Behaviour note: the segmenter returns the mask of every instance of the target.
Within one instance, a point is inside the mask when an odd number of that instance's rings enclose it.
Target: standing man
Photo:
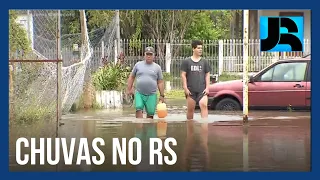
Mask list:
[[[143,118],[143,111],[145,107],[148,118],[153,118],[156,110],[157,102],[157,89],[159,89],[160,95],[160,101],[164,102],[164,87],[163,76],[162,71],[160,66],[154,62],[153,63],[154,57],[154,47],[147,47],[145,50],[145,60],[137,62],[134,67],[128,79],[127,93],[133,94],[133,83],[136,78],[136,90],[134,98],[135,98],[136,118]]]
[[[196,103],[199,103],[202,118],[208,118],[208,105],[207,107],[208,100],[207,96],[209,92],[210,78],[210,74],[211,68],[207,60],[201,58],[202,53],[202,49],[203,43],[197,40],[193,40],[191,46],[192,46],[193,54],[192,56],[183,60],[181,67],[181,76],[184,90],[187,101],[187,119],[189,120],[193,119],[194,112]]]

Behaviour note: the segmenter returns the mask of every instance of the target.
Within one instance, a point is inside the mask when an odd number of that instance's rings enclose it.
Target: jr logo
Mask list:
[[[262,16],[260,19],[260,51],[277,52],[286,52],[299,51],[303,51],[303,47],[304,45],[303,41],[304,31],[303,26],[304,28],[304,21],[303,17],[299,16],[293,17],[271,17]]]

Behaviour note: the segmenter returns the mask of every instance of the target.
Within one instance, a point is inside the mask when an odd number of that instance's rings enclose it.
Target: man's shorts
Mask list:
[[[142,112],[145,108],[147,115],[151,116],[155,116],[154,115],[156,111],[157,101],[157,94],[145,95],[138,92],[136,92],[135,95],[134,100],[135,98],[135,105],[136,111],[141,110]]]
[[[198,102],[203,98],[201,97],[205,96],[205,93],[201,92],[191,92],[190,91],[191,95],[189,95],[196,103],[200,103]],[[185,95],[186,98],[189,96]]]

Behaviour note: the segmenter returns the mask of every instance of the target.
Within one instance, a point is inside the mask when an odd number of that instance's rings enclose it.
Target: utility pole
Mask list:
[[[248,78],[248,72],[249,56],[248,52],[249,35],[248,37],[249,31],[249,10],[244,10],[243,13],[243,172],[247,172],[249,168],[249,151],[248,130],[248,94],[248,87],[249,83]]]
[[[118,57],[120,55],[121,51],[120,35],[120,14],[119,10],[116,10],[116,51],[117,49],[116,58],[116,62],[114,63],[117,63]]]
[[[33,27],[33,22],[32,13],[31,15],[30,10],[27,10],[27,24],[28,22],[27,29],[28,38],[30,45],[31,43],[31,49],[34,49],[33,42],[33,38],[31,30],[32,30],[31,28],[31,24]]]
[[[243,123],[246,124],[248,123],[248,62],[249,64],[248,50],[249,36],[248,38],[249,22],[249,10],[244,10],[243,17]]]
[[[60,120],[62,116],[62,62],[59,62],[59,60],[62,60],[61,51],[61,12],[62,11],[58,10],[57,17],[57,30],[56,28],[57,34],[56,33],[57,39],[57,46],[56,44],[57,50],[57,90],[57,110],[56,129],[56,138],[60,137],[59,136],[59,132]],[[58,173],[59,169],[59,162],[56,166],[56,170]]]
[[[57,112],[57,123],[59,126],[59,120],[61,119],[62,113],[62,94],[61,90],[62,76],[62,62],[57,62],[57,105],[58,103]],[[60,10],[58,10],[57,17],[57,46],[56,44],[57,50],[57,60],[62,60],[61,51],[61,14]]]
[[[81,53],[80,51],[81,57],[81,62],[84,58],[84,57],[86,49],[83,48],[85,48],[87,44],[86,30],[85,26],[86,28],[86,23],[85,12],[84,10],[80,10],[80,17],[81,33]]]

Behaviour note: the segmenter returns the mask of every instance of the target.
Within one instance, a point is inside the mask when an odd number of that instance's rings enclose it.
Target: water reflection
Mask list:
[[[19,137],[51,137],[51,132],[46,136],[42,134],[36,134],[37,129],[31,133],[28,131],[21,131],[21,127],[17,127],[10,130],[10,170],[13,171],[121,171],[310,171],[310,116],[309,118],[283,119],[268,120],[264,119],[249,122],[249,126],[242,126],[238,121],[230,122],[224,122],[204,123],[197,121],[189,121],[171,122],[167,120],[156,120],[144,123],[136,123],[115,121],[93,120],[72,120],[66,121],[64,125],[60,127],[59,135],[68,139],[77,138],[76,147],[78,147],[79,143],[78,139],[82,137],[87,137],[89,143],[96,137],[104,138],[106,145],[100,149],[104,152],[106,160],[104,164],[99,166],[91,165],[85,165],[85,161],[82,161],[81,165],[65,165],[61,161],[57,169],[53,166],[19,166],[15,161],[15,140]],[[130,165],[128,159],[126,165],[116,164],[118,165],[112,165],[112,138],[125,138],[129,139],[133,137],[139,138],[141,142],[142,157],[140,165]],[[158,165],[159,160],[156,155],[154,159],[155,165],[150,165],[150,138],[157,138],[161,138],[163,144],[168,137],[176,138],[178,145],[171,148],[177,155],[177,162],[173,165],[166,165],[162,156],[163,165]],[[171,156],[164,147],[160,152],[171,159]],[[74,157],[74,162],[76,162],[77,153],[79,148],[75,148]],[[46,132],[44,126],[40,132]],[[90,143],[89,148],[92,153],[91,144]],[[47,126],[48,133],[51,127]],[[136,146],[133,154],[136,154]],[[64,155],[60,154],[61,160]],[[26,148],[24,152],[29,152]],[[93,153],[90,155],[97,155]]]
[[[195,122],[193,121],[189,121],[185,123],[187,124],[186,128],[186,143],[182,146],[184,146],[182,155],[181,159],[182,163],[182,170],[185,171],[209,171],[209,160],[210,162],[208,147],[208,123],[201,123],[200,126],[199,134],[197,137],[195,130]]]
[[[62,138],[66,138],[67,140],[68,147],[70,147],[71,139],[72,138],[76,138],[75,143],[73,163],[74,164],[77,162],[77,158],[79,149],[80,138],[87,138],[90,152],[93,152],[92,146],[92,142],[94,138],[98,137],[96,133],[96,121],[84,121],[76,122],[78,121],[74,121],[72,122],[66,123],[64,126],[60,127],[59,131],[59,137]],[[91,165],[87,165],[85,160],[82,161],[80,165],[69,165],[65,165],[64,161],[64,156],[61,152],[60,155],[60,162],[57,166],[57,170],[55,171],[71,171],[76,169],[79,171],[88,172],[93,170]]]
[[[149,165],[150,161],[150,155],[149,157],[150,151],[150,143],[149,139],[152,138],[156,138],[157,136],[157,128],[156,123],[137,123],[135,126],[135,137],[137,137],[141,140],[142,144],[142,159],[140,163],[136,167],[136,171],[160,171],[157,161],[158,158],[154,158],[155,162],[155,165],[151,166]],[[157,146],[154,148],[158,148]]]
[[[248,127],[249,126],[245,125],[243,127],[243,171],[245,172],[249,171],[249,148],[248,131]]]

